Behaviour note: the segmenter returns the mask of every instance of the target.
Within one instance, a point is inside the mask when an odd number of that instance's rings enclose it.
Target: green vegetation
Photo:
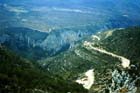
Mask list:
[[[47,51],[46,51],[42,48],[41,48],[39,44],[46,38],[48,34],[44,32],[41,32],[27,28],[21,27],[11,27],[7,28],[0,28],[0,43],[4,46],[5,46],[9,49],[21,56],[28,59],[35,60],[40,59],[47,56]]]
[[[86,93],[86,90],[83,89],[82,86],[79,85],[71,81],[66,81],[61,78],[57,76],[53,76],[49,74],[51,73],[45,71],[39,67],[39,65],[35,63],[30,62],[27,60],[20,57],[16,55],[10,51],[3,47],[0,47],[0,93],[47,93],[65,93],[69,92],[76,93]]]
[[[112,33],[112,35],[106,38],[101,38],[103,39],[99,42],[99,46],[101,46],[105,49],[114,53],[119,54],[128,58],[132,60],[137,59],[139,59],[140,51],[139,46],[140,48],[140,42],[139,44],[140,36],[140,27],[135,27],[131,28],[128,28],[120,30],[117,30]],[[102,36],[104,34],[105,35],[108,33],[104,32],[99,36]]]
[[[102,49],[127,58],[131,60],[131,65],[130,69],[125,69],[121,66],[121,62],[118,59],[108,55],[104,54],[92,49],[92,48],[84,46],[83,42],[78,43],[78,44],[75,48],[59,54],[37,62],[32,62],[19,56],[5,48],[6,47],[0,47],[0,92],[5,93],[9,92],[14,93],[31,93],[35,92],[44,93],[46,92],[51,93],[65,93],[69,92],[74,93],[87,93],[87,91],[83,89],[84,88],[80,85],[79,85],[74,82],[81,74],[82,73],[90,69],[95,69],[95,80],[94,84],[90,90],[90,93],[94,93],[104,89],[111,83],[112,76],[112,72],[116,69],[119,71],[123,70],[124,71],[128,72],[133,79],[134,81],[137,77],[135,76],[140,77],[140,72],[139,74],[140,66],[140,48],[139,50],[140,45],[139,40],[140,42],[140,28],[138,27],[132,27],[134,28],[121,29],[117,29],[113,31],[108,31],[100,33],[97,33],[97,35],[100,39],[101,40],[94,39],[90,37],[90,38],[85,39],[86,41],[90,43],[95,47]],[[140,82],[138,79],[136,83],[135,82],[136,87],[140,88]]]
[[[118,55],[123,56],[131,60],[131,69],[124,69],[121,65],[121,61],[116,58],[96,51],[92,49],[86,47],[82,44],[81,43],[75,48],[71,50],[65,52],[53,57],[51,57],[45,60],[40,61],[40,63],[45,64],[47,65],[43,66],[45,65],[42,66],[50,72],[54,74],[58,75],[63,78],[67,80],[68,79],[73,80],[77,78],[80,72],[81,73],[82,73],[92,68],[96,69],[95,70],[95,83],[91,89],[91,93],[96,90],[97,91],[104,89],[109,83],[111,79],[112,72],[116,69],[121,70],[127,70],[129,73],[133,78],[135,81],[136,76],[140,77],[140,72],[139,74],[140,68],[140,45],[139,40],[140,42],[140,28],[138,27],[131,27],[133,28],[121,29],[117,29],[110,32],[110,31],[103,32],[101,33],[97,33],[97,36],[101,39],[99,40],[93,39],[93,37],[91,38],[86,39],[86,41],[91,43],[95,47],[111,52]],[[139,84],[140,84],[139,79],[136,83],[137,87],[140,87]]]

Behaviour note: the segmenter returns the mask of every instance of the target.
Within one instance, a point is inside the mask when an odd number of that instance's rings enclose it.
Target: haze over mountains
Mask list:
[[[74,46],[77,41],[81,40],[87,36],[89,36],[93,34],[98,31],[104,31],[109,29],[118,28],[123,28],[131,26],[136,26],[140,24],[140,6],[139,8],[140,1],[136,0],[120,0],[77,0],[79,1],[71,0],[44,0],[40,2],[40,0],[21,0],[23,1],[15,0],[2,0],[0,3],[0,20],[1,28],[18,27],[23,27],[44,32],[50,33],[42,43],[41,46],[49,51],[51,51],[53,55],[59,52],[64,47],[67,49]]]
[[[140,72],[139,74],[140,62],[139,58],[140,56],[140,46],[139,42],[140,38],[140,0],[1,0],[0,3],[0,92],[5,93],[74,93],[140,93]]]
[[[85,27],[89,25],[91,25],[98,29],[95,30],[100,30],[109,28],[124,27],[135,25],[138,25],[140,21],[139,15],[140,15],[139,7],[140,1],[136,0],[120,0],[77,0],[67,0],[69,1],[63,0],[44,0],[40,2],[40,0],[21,0],[23,1],[15,0],[2,0],[1,3],[1,23],[5,25],[4,26],[8,25],[15,26],[24,26],[24,27],[36,29],[42,31],[51,31],[51,29],[63,28],[67,28],[80,26],[80,28],[78,29]]]

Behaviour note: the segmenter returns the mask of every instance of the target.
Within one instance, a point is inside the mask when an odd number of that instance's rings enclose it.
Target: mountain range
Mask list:
[[[66,51],[53,56],[49,56],[48,58],[39,60],[35,63],[37,67],[40,66],[39,68],[34,67],[33,63],[28,61],[29,58],[25,60],[20,58],[22,57],[14,56],[14,53],[17,53],[21,53],[20,56],[24,57],[23,52],[20,48],[19,46],[19,50],[14,51],[14,49],[11,49],[13,53],[9,52],[7,52],[8,50],[3,47],[1,47],[1,71],[8,71],[6,72],[8,73],[2,72],[2,81],[9,77],[10,74],[15,76],[20,81],[20,79],[24,78],[24,73],[26,72],[26,67],[24,68],[24,65],[28,64],[27,69],[32,69],[30,70],[35,72],[33,73],[31,72],[34,75],[30,75],[30,72],[26,74],[29,75],[27,79],[27,80],[31,78],[35,75],[42,76],[42,74],[40,75],[37,74],[43,73],[46,75],[50,75],[46,73],[51,73],[51,76],[53,80],[55,78],[59,80],[56,76],[61,78],[62,82],[69,81],[68,84],[72,82],[76,82],[77,78],[79,80],[83,78],[85,72],[91,69],[94,69],[94,75],[95,80],[89,91],[91,93],[96,93],[94,92],[101,93],[99,92],[104,93],[102,92],[109,93],[106,91],[110,91],[112,93],[116,91],[127,91],[133,93],[139,93],[139,75],[140,77],[139,70],[139,58],[140,52],[139,48],[140,46],[139,42],[140,36],[140,28],[138,27],[131,27],[133,28],[121,29],[116,29],[103,32],[98,32],[90,37],[85,39],[80,42],[78,42],[76,46]],[[32,49],[30,53],[35,51],[33,46],[35,45],[30,42],[26,42],[25,45],[31,45],[26,49]],[[1,45],[6,47],[10,49],[10,46],[6,44],[10,44],[11,41],[9,41],[5,39],[5,42],[10,42],[8,43],[2,43]],[[73,92],[71,93],[86,93],[86,91],[82,90],[82,92],[79,92],[81,90],[74,89],[73,90],[78,92]],[[21,69],[23,76],[19,77],[18,76],[20,69]],[[54,91],[58,91],[54,88],[51,89],[49,93],[54,89]],[[36,52],[40,52],[41,51],[35,48]],[[120,78],[125,78],[121,80],[121,84],[119,82]],[[44,71],[46,72],[37,72],[40,71],[40,69]],[[36,39],[32,37],[30,40],[34,40]],[[24,70],[22,72],[22,68],[20,68],[20,64]],[[16,46],[21,45],[17,43],[14,47]],[[18,82],[20,87],[22,83]],[[58,85],[54,83],[52,83],[55,84],[58,89]],[[29,34],[33,31],[28,31]],[[58,92],[51,92],[54,93],[59,93],[60,91]],[[32,81],[29,83],[33,85]],[[7,85],[11,87],[10,83]],[[10,71],[10,68],[5,67],[12,67]],[[128,93],[126,92],[119,92],[122,93]],[[27,41],[26,40],[25,37],[23,40]],[[5,77],[5,74],[9,76]],[[46,78],[46,81],[50,80]],[[126,82],[127,79],[130,82]],[[50,84],[47,86],[51,86],[51,82]],[[115,82],[115,85],[111,84]],[[34,85],[32,88],[36,89],[35,88]],[[17,66],[18,67],[13,67],[13,66]],[[114,81],[111,79],[114,78]],[[29,54],[25,54],[26,56]],[[14,69],[16,69],[16,73]],[[34,79],[38,78],[40,77],[37,77]],[[42,89],[42,85],[40,88]],[[69,89],[67,90],[65,91],[69,91]],[[39,33],[42,34],[42,32]],[[26,35],[28,35],[27,32]],[[128,89],[131,88],[131,90]],[[19,62],[17,63],[14,62]],[[2,69],[7,69],[5,70]],[[4,73],[4,78],[3,76]]]
[[[140,93],[140,72],[139,74],[140,66],[140,42],[140,0],[71,0],[19,0],[0,0],[0,93]]]
[[[94,83],[91,89],[91,93],[104,93],[103,91],[108,87],[113,77],[112,73],[119,75],[119,73],[125,73],[127,74],[121,77],[123,78],[131,78],[129,82],[129,83],[133,81],[138,78],[138,82],[137,80],[134,85],[136,87],[138,83],[138,87],[139,85],[139,68],[140,64],[139,61],[140,49],[139,51],[140,44],[138,43],[140,38],[140,28],[138,27],[132,27],[134,28],[120,29],[111,30],[103,32],[102,32],[92,36],[79,44],[78,46],[73,49],[69,51],[67,51],[56,56],[48,58],[48,59],[41,61],[38,62],[42,64],[42,66],[45,68],[50,72],[61,76],[65,79],[75,79],[75,81],[79,74],[81,78],[84,75],[80,75],[79,73],[83,73],[91,69],[94,69],[95,77],[95,85]],[[113,91],[109,90],[112,93],[116,92],[115,91],[122,91],[120,87],[124,87],[126,88],[128,92],[119,92],[116,93],[125,93],[131,92],[129,93],[140,93],[138,92],[132,92],[135,90],[129,90],[130,87],[131,87],[131,84],[128,84],[129,86],[125,85],[126,82],[122,80],[121,82],[122,84],[121,86],[117,86],[113,86],[116,90]],[[119,78],[118,77],[118,82],[119,82]],[[118,71],[118,73],[116,72],[114,71]],[[104,92],[106,93],[110,93],[108,92]],[[128,77],[127,76],[128,73]]]

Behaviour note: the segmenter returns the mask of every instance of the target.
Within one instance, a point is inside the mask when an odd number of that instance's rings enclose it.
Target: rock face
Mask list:
[[[40,58],[45,56],[46,55],[45,52],[40,45],[41,42],[46,38],[48,34],[46,33],[41,32],[26,28],[22,28],[20,27],[18,28],[10,28],[0,29],[0,43],[5,46],[17,53],[23,56],[24,57],[26,57],[30,59],[40,59]]]
[[[110,92],[111,93],[136,93],[137,92],[137,88],[135,84],[139,78],[137,77],[134,81],[132,78],[129,73],[128,73],[124,71],[119,72],[118,70],[114,70],[112,74],[112,82],[108,88]]]
[[[89,36],[94,33],[95,33],[95,29],[79,28],[74,28],[66,29],[68,28],[60,29],[56,30],[49,33],[44,32],[40,32],[35,30],[30,29],[21,27],[10,27],[8,28],[0,29],[0,42],[1,44],[6,46],[19,54],[25,57],[37,60],[43,58],[50,57],[48,56],[53,56],[69,49],[75,47],[76,44],[75,43],[81,40],[87,36]]]
[[[1,28],[5,28],[9,27],[8,31],[9,30],[14,29],[23,32],[23,28],[19,29],[21,27],[25,27],[24,30],[27,30],[32,32],[32,30],[32,29],[36,29],[36,30],[47,32],[46,38],[44,39],[45,32],[40,38],[41,35],[36,35],[31,33],[37,37],[40,37],[39,40],[37,40],[27,35],[26,40],[25,38],[23,39],[27,41],[24,41],[28,43],[26,44],[23,43],[18,45],[21,46],[25,45],[24,47],[27,47],[31,49],[24,49],[23,53],[21,54],[26,54],[24,51],[29,52],[28,56],[29,58],[34,57],[31,59],[40,59],[45,56],[45,57],[57,55],[58,54],[69,49],[70,48],[74,47],[76,42],[95,33],[97,31],[102,31],[115,28],[121,28],[119,27],[125,28],[131,26],[140,25],[140,14],[139,10],[140,10],[139,4],[140,6],[140,1],[136,0],[130,1],[132,0],[126,1],[122,0],[117,2],[113,0],[85,0],[77,0],[79,1],[72,0],[68,1],[62,0],[63,1],[57,0],[42,0],[42,2],[40,2],[40,0],[33,1],[35,0],[23,0],[25,1],[12,0],[12,2],[5,0],[1,0],[0,3],[0,24]],[[0,38],[0,40],[2,43],[10,36],[6,34],[5,34]],[[23,48],[21,49],[15,49],[17,53],[18,50],[23,50]],[[12,47],[16,47],[17,44],[13,44]],[[12,27],[19,27],[18,29],[14,28],[9,28]],[[23,40],[22,36],[18,39]],[[33,31],[35,33],[37,33],[37,31]],[[37,52],[33,53],[33,50]],[[44,40],[42,40],[42,36],[43,38]],[[32,48],[36,48],[35,50]],[[45,49],[45,53],[43,52]],[[30,30],[29,29],[25,28],[30,28]]]
[[[81,73],[85,72],[90,69],[94,69],[94,74],[95,78],[94,83],[90,89],[89,88],[90,93],[110,93],[108,92],[113,93],[111,92],[118,93],[140,93],[138,92],[137,92],[140,86],[139,85],[139,79],[140,75],[139,70],[140,63],[139,59],[140,51],[138,47],[140,47],[139,41],[140,39],[140,28],[138,27],[132,27],[134,28],[122,29],[117,29],[109,31],[98,33],[90,38],[89,38],[82,42],[75,48],[54,57],[51,57],[45,60],[39,62],[44,65],[42,66],[47,69],[49,71],[54,74],[56,74],[64,78],[65,79],[72,80],[76,80],[78,77],[82,79],[77,79],[79,80],[83,80],[83,78],[81,77],[85,76]],[[80,81],[80,83],[82,83],[83,84],[84,83]],[[84,78],[84,80],[86,79],[88,78]]]
[[[35,29],[41,31],[46,31],[48,36],[42,41],[41,37],[37,34],[36,37],[38,36],[39,42],[33,39],[34,38],[28,38],[31,36],[27,36],[27,44],[29,47],[29,42],[33,47],[37,47],[36,51],[37,50],[42,51],[40,52],[34,53],[30,53],[29,58],[33,55],[33,59],[39,59],[45,56],[53,56],[69,49],[70,48],[74,47],[76,42],[83,39],[84,38],[93,34],[97,31],[102,31],[115,28],[121,28],[119,27],[125,28],[131,26],[140,25],[140,14],[139,10],[140,10],[139,4],[140,6],[140,1],[136,0],[130,1],[132,0],[126,1],[122,0],[117,2],[113,0],[85,0],[77,0],[79,1],[72,0],[68,1],[62,0],[63,1],[57,0],[42,0],[42,2],[40,2],[40,0],[33,1],[35,0],[23,0],[25,1],[12,0],[12,2],[5,0],[1,0],[0,3],[0,24],[1,28],[14,27],[23,27],[30,28],[30,30]],[[0,40],[2,42],[4,42],[6,38],[7,39],[9,35],[4,34]],[[27,49],[23,51],[30,52],[31,52],[33,48],[31,48],[30,51],[25,51],[29,49]],[[38,43],[39,43],[41,42],[40,46],[38,47]],[[21,31],[21,29],[17,28],[19,29],[14,29]],[[43,53],[43,49],[45,49],[45,53]],[[18,44],[22,47],[24,45]],[[12,46],[16,45],[17,44],[13,44]],[[22,40],[22,37],[19,38]],[[41,57],[38,56],[41,55]],[[24,43],[23,41],[22,44]],[[40,55],[35,55],[38,54]]]
[[[53,55],[57,54],[63,51],[65,51],[71,48],[75,47],[76,42],[80,41],[84,38],[91,35],[91,34],[95,33],[97,29],[95,30],[96,29],[92,28],[92,26],[93,25],[86,27],[77,27],[67,28],[55,30],[49,33],[49,34],[45,40],[41,43],[41,45],[44,49],[48,51],[48,54]]]

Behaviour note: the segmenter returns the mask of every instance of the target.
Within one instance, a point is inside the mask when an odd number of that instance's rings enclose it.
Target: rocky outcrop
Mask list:
[[[123,91],[129,91],[131,93],[138,91],[139,87],[139,78],[140,74],[138,70],[139,68],[139,59],[138,61],[139,55],[138,57],[139,53],[140,50],[138,49],[139,45],[138,40],[140,40],[140,31],[138,27],[133,27],[135,28],[122,29],[118,29],[105,32],[98,33],[85,41],[81,43],[75,48],[72,50],[70,50],[54,57],[49,57],[51,58],[41,61],[40,60],[40,64],[46,64],[42,66],[52,73],[63,77],[65,79],[76,80],[79,76],[80,83],[85,81],[82,81],[86,79],[87,81],[87,78],[81,78],[85,75],[81,73],[83,73],[90,69],[94,69],[94,74],[95,78],[94,83],[90,89],[89,88],[90,93],[103,93],[116,92],[120,91],[120,93],[126,93]],[[119,85],[119,82],[122,82],[121,85]],[[130,88],[130,90],[126,89]],[[121,80],[122,77],[122,81]]]

